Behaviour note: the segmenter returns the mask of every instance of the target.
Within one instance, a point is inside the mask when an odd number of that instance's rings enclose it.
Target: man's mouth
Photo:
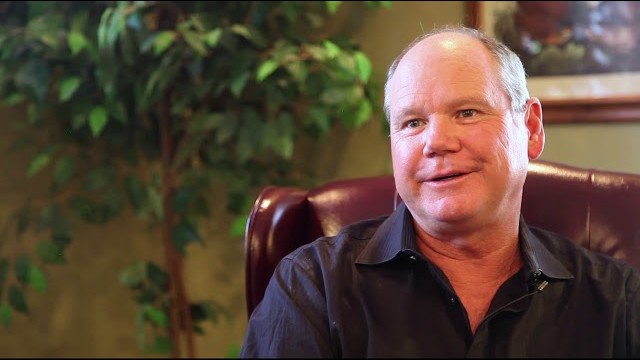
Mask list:
[[[451,179],[459,176],[463,174],[452,174],[450,175],[438,177],[433,179],[433,181],[439,181]]]
[[[443,176],[433,178],[431,181],[442,181],[452,179],[465,174],[462,173],[456,173],[454,174]]]

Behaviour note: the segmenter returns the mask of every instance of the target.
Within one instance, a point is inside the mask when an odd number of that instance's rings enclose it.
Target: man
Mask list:
[[[292,252],[280,262],[269,284],[264,297],[251,316],[241,356],[248,357],[640,357],[640,273],[624,263],[586,250],[559,235],[528,226],[520,214],[522,193],[529,160],[540,157],[545,141],[540,100],[528,94],[523,66],[517,56],[505,46],[472,29],[451,27],[434,30],[411,43],[390,66],[385,89],[385,109],[390,128],[390,141],[395,183],[403,202],[390,216],[349,225],[333,237],[321,238]]]

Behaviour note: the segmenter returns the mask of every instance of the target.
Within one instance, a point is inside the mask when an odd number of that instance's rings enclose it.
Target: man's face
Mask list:
[[[501,87],[497,63],[481,43],[462,34],[441,34],[427,38],[410,50],[401,61],[388,86],[388,99],[390,118],[390,145],[397,190],[421,227],[433,236],[445,235],[453,231],[469,231],[519,216],[522,190],[527,170],[528,157],[537,157],[541,153],[544,134],[535,137],[533,147],[530,134],[541,131],[541,118],[535,116],[530,121],[530,104],[524,113],[512,114],[509,97]]]

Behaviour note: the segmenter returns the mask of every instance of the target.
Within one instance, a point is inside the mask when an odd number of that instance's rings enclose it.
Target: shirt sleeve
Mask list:
[[[325,296],[321,282],[322,277],[320,271],[311,266],[296,262],[296,258],[285,257],[277,266],[265,292],[264,298],[256,307],[249,320],[247,330],[240,354],[240,358],[258,358],[273,357],[277,358],[292,357],[337,357],[332,351]]]

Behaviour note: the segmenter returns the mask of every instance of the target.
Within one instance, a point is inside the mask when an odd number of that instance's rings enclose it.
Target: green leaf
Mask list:
[[[201,326],[194,324],[193,323],[192,328],[193,332],[198,335],[204,335],[205,333],[204,329]]]
[[[251,40],[252,35],[250,29],[243,25],[239,24],[234,24],[229,27],[231,32],[241,36],[247,39],[247,40]]]
[[[273,139],[272,146],[275,151],[279,155],[284,159],[289,160],[291,159],[293,154],[294,142],[292,137],[283,134],[278,136],[277,138]]]
[[[79,216],[84,220],[90,223],[99,223],[101,219],[100,218],[97,210],[95,205],[89,200],[83,197],[79,196],[75,196],[69,200],[69,205],[72,210]]]
[[[71,21],[71,25],[70,27],[71,31],[75,32],[79,32],[83,31],[86,27],[89,21],[89,12],[85,10],[81,10],[74,14]]]
[[[151,353],[160,354],[169,354],[171,351],[172,347],[172,343],[171,339],[165,336],[156,336],[153,343],[149,348],[147,351]]]
[[[63,249],[70,244],[71,240],[71,236],[69,234],[63,233],[57,233],[52,235],[51,241],[62,249]],[[57,220],[56,224],[59,224],[59,219],[55,219]]]
[[[53,178],[54,184],[58,187],[65,185],[72,178],[75,171],[75,160],[72,156],[68,155],[61,158],[57,161],[53,171]]]
[[[28,167],[27,174],[29,178],[33,176],[39,172],[50,163],[50,151],[44,151],[39,153],[36,157],[32,159]]]
[[[62,102],[69,100],[78,88],[80,85],[81,81],[80,77],[74,76],[63,79],[60,84],[59,95],[59,100]]]
[[[142,307],[145,315],[150,321],[156,325],[160,326],[163,328],[169,328],[169,318],[164,310],[151,305],[143,305]]]
[[[117,189],[113,188],[104,193],[101,198],[101,211],[102,215],[101,217],[103,221],[109,220],[113,218],[118,215],[122,207],[124,199],[124,195]]]
[[[156,264],[152,262],[147,262],[147,278],[150,283],[158,289],[163,291],[166,290],[169,282],[168,279],[168,274],[160,267]]]
[[[47,286],[46,278],[44,274],[36,265],[32,263],[30,267],[29,276],[29,284],[37,291],[42,293],[46,292]]]
[[[183,36],[185,40],[197,53],[203,57],[207,55],[207,50],[204,44],[204,40],[202,36],[196,32],[190,31],[184,31]]]
[[[12,325],[12,318],[11,309],[8,303],[5,302],[0,305],[0,319],[2,322],[5,329],[10,329]]]
[[[320,98],[322,102],[328,105],[336,105],[344,103],[348,100],[351,93],[349,89],[342,88],[330,87],[322,93]]]
[[[146,272],[147,266],[145,262],[137,262],[133,264],[126,267],[121,271],[120,276],[120,282],[127,287],[132,289],[140,287],[144,282],[146,278]]]
[[[99,136],[107,124],[108,117],[106,109],[102,106],[95,106],[91,111],[89,118],[89,125],[92,133],[95,137]]]
[[[109,7],[104,11],[101,17],[98,29],[98,39],[99,47],[105,50],[111,49],[115,44],[118,34],[124,29],[125,23],[123,14],[124,10],[120,7],[128,5],[125,3],[120,3],[117,9]]]
[[[338,56],[341,52],[341,51],[340,47],[336,45],[336,44],[329,40],[324,40],[323,42],[323,46],[324,46],[326,50],[326,54],[327,58],[332,59]]]
[[[56,29],[58,29],[62,26],[61,19],[62,15],[49,12],[47,15],[29,19],[27,25],[28,33],[49,47],[56,49],[58,44],[56,34]]]
[[[33,102],[28,102],[27,105],[28,123],[31,125],[36,126],[42,123],[44,117],[43,114],[43,108],[40,106]],[[39,99],[39,103],[41,99]]]
[[[189,204],[194,197],[195,193],[191,187],[183,186],[178,189],[175,193],[174,198],[174,209],[177,213],[181,214],[186,212]]]
[[[125,106],[121,101],[116,101],[118,102],[113,102],[109,104],[108,109],[109,114],[110,114],[117,120],[122,124],[126,124],[128,119],[127,110]]]
[[[259,67],[256,74],[256,79],[258,82],[262,82],[264,80],[275,71],[279,67],[279,63],[275,60],[273,59],[269,59],[265,61],[259,66]]]
[[[52,242],[48,241],[44,241],[39,243],[37,247],[36,252],[39,257],[44,263],[53,264],[62,264],[66,262],[64,255],[64,247],[59,244]]]
[[[303,89],[306,87],[306,83],[308,72],[307,66],[306,66],[305,62],[301,61],[294,61],[287,64],[286,67],[288,71],[301,88]]]
[[[29,309],[23,294],[22,290],[16,285],[12,285],[9,289],[8,299],[9,301],[9,305],[15,310],[26,315],[29,313]]]
[[[125,179],[125,188],[127,196],[133,208],[136,213],[140,213],[145,205],[147,201],[147,192],[145,186],[140,179],[132,175],[128,175]]]
[[[326,23],[325,19],[324,14],[320,14],[311,12],[305,12],[304,15],[304,21],[308,23],[313,30],[321,28]]]
[[[236,148],[238,159],[242,164],[249,160],[251,156],[255,154],[258,140],[256,137],[260,132],[255,130],[259,123],[255,122],[255,126],[250,122],[245,120],[245,126],[242,126],[239,130],[238,139],[236,144]]]
[[[342,2],[343,1],[326,1],[325,4],[326,2],[327,11],[331,14],[335,14],[340,6]]]
[[[191,134],[199,133],[209,131],[217,128],[224,122],[225,118],[222,113],[211,113],[201,112],[196,115],[189,121],[188,128],[188,132]]]
[[[24,94],[20,93],[14,93],[4,98],[3,103],[5,105],[9,107],[11,107],[22,103],[26,98]]]
[[[185,250],[187,245],[192,242],[200,242],[202,239],[198,233],[196,229],[186,222],[182,222],[174,227],[172,233],[172,237],[173,243],[176,248],[181,254],[185,254]]]
[[[364,83],[368,83],[370,76],[372,72],[372,65],[368,57],[361,51],[357,51],[354,56],[356,61],[356,71],[359,77]]]
[[[222,34],[222,29],[218,28],[216,28],[206,33],[203,38],[205,42],[208,46],[212,48],[216,47],[219,42],[220,39]]]
[[[155,290],[147,287],[143,287],[145,288],[140,289],[138,293],[135,298],[136,302],[140,304],[148,304],[155,303],[158,298],[158,291]]]
[[[51,7],[53,2],[49,1],[34,1],[36,2],[32,2],[28,3],[28,18],[34,18],[43,17]]]
[[[211,215],[209,204],[209,200],[202,196],[198,196],[195,201],[193,207],[192,211],[193,210],[195,215],[203,217],[207,217]]]
[[[232,136],[236,134],[236,131],[239,125],[236,117],[227,115],[226,119],[227,120],[221,123],[216,134],[216,144],[221,145],[228,140],[232,138]]]
[[[234,78],[230,86],[231,91],[233,95],[237,98],[239,98],[249,78],[249,72],[244,72],[246,73],[242,73]]]
[[[195,323],[200,322],[207,319],[207,314],[206,307],[209,305],[206,303],[191,303],[193,304],[189,304],[189,310],[191,317],[192,321]]]
[[[331,124],[329,115],[326,108],[322,106],[312,106],[309,110],[310,117],[313,121],[320,129],[322,133],[326,133],[330,130]]]
[[[151,211],[158,220],[162,220],[164,216],[163,215],[163,199],[161,193],[155,189],[147,186],[147,194],[149,206]]]
[[[146,349],[146,324],[145,317],[143,309],[139,306],[136,311],[135,317],[136,331],[136,343],[140,349]]]
[[[24,285],[28,283],[29,279],[29,275],[31,266],[31,260],[28,254],[22,254],[17,258],[15,265],[15,271],[16,277],[20,284]]]
[[[73,115],[72,122],[72,128],[73,130],[77,130],[84,126],[86,123],[86,117],[83,113],[78,113]]]
[[[245,215],[238,215],[234,220],[231,226],[230,233],[231,236],[236,237],[243,237],[245,233],[247,220],[247,216]]]
[[[116,176],[116,172],[115,168],[111,164],[107,164],[94,169],[89,172],[84,180],[83,185],[83,189],[89,191],[101,190],[113,184],[115,180]]]
[[[10,264],[8,259],[3,257],[4,258],[0,258],[0,299],[2,298],[1,295],[6,283],[8,273]]]
[[[158,55],[162,54],[165,50],[173,44],[176,37],[175,31],[166,30],[162,31],[156,35],[153,42],[154,50],[154,55]]]
[[[234,358],[240,358],[240,352],[241,350],[239,345],[235,343],[231,343],[228,347],[225,353],[225,358],[229,359]]]
[[[73,31],[69,33],[67,40],[69,47],[73,56],[77,55],[83,48],[87,47],[88,41],[82,32]]]
[[[30,91],[33,93],[38,101],[44,101],[48,92],[48,86],[51,76],[51,71],[47,62],[43,59],[32,56],[20,66],[14,78],[15,85],[20,89]]]
[[[370,102],[365,99],[365,100],[361,101],[361,102],[356,112],[354,119],[354,126],[359,127],[368,121],[372,114],[372,107]]]

